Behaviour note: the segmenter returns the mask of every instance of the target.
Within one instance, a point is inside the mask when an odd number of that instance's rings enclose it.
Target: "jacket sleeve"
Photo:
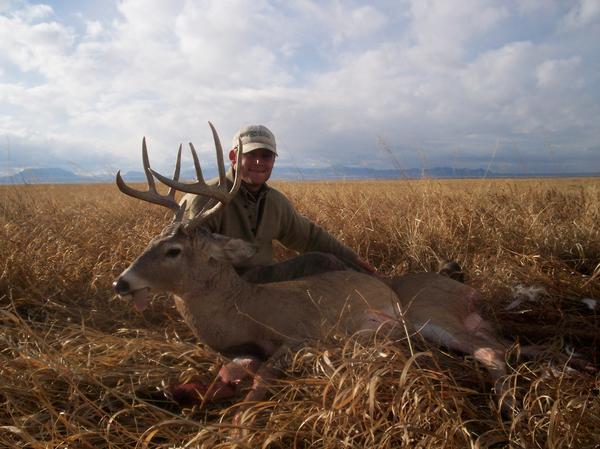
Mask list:
[[[281,214],[282,226],[280,230],[280,234],[277,239],[285,246],[301,253],[312,251],[318,251],[332,254],[345,261],[354,261],[359,257],[353,250],[340,242],[325,230],[296,211],[292,204],[283,194],[279,194],[278,202],[281,209]]]

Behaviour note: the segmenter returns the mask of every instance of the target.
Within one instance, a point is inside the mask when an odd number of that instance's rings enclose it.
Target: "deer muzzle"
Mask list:
[[[130,287],[129,282],[121,278],[119,278],[113,282],[113,288],[118,295],[123,296],[130,294]]]
[[[132,288],[131,284],[121,276],[113,282],[113,288],[118,295],[122,297],[127,296],[131,296],[133,300],[133,305],[136,310],[141,312],[146,309],[151,299],[150,288],[146,286],[139,288]]]

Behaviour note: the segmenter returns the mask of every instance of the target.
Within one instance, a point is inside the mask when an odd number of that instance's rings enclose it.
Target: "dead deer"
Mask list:
[[[391,279],[384,279],[352,271],[329,272],[292,281],[263,284],[254,284],[244,281],[233,268],[234,264],[253,255],[256,249],[251,243],[210,233],[202,227],[203,220],[227,204],[237,192],[242,180],[237,175],[230,189],[227,185],[221,145],[215,128],[209,122],[215,143],[220,180],[217,187],[205,184],[194,147],[190,144],[198,180],[192,184],[179,183],[181,145],[178,154],[175,172],[172,180],[164,177],[150,169],[145,140],[142,145],[143,163],[149,187],[147,191],[138,191],[126,185],[118,172],[116,182],[121,192],[139,199],[168,207],[176,213],[173,222],[151,241],[148,247],[113,283],[117,294],[132,297],[135,309],[144,310],[151,297],[151,292],[167,292],[173,295],[177,309],[199,341],[227,357],[236,358],[220,371],[218,380],[204,394],[208,400],[229,396],[235,393],[235,386],[243,377],[253,375],[253,387],[245,397],[246,401],[262,400],[266,392],[265,383],[276,376],[273,366],[287,350],[323,337],[323,333],[335,326],[350,334],[362,331],[375,331],[384,323],[408,323],[411,329],[435,344],[472,355],[486,367],[495,383],[496,392],[501,398],[507,390],[501,382],[506,372],[505,354],[508,347],[496,335],[489,323],[480,316],[475,307],[479,294],[475,289],[444,276],[431,273],[411,274]],[[180,206],[175,200],[176,190],[206,196],[213,199],[194,219],[184,220],[185,203]],[[154,177],[171,187],[166,196],[157,193]],[[503,402],[507,408],[513,404],[508,396]],[[405,326],[397,325],[398,334],[404,334]],[[239,142],[237,156],[239,161],[243,145]]]

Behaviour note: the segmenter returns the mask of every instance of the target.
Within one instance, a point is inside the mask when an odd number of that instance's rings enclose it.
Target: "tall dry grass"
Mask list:
[[[484,292],[483,313],[497,324],[501,335],[547,346],[547,358],[524,362],[511,354],[508,381],[517,392],[519,406],[510,418],[500,415],[486,372],[471,359],[435,348],[419,340],[392,342],[379,335],[369,342],[340,335],[288,355],[290,367],[267,401],[254,405],[246,413],[247,436],[238,439],[230,424],[236,403],[214,404],[203,410],[178,408],[160,395],[161,386],[195,377],[209,381],[219,368],[220,357],[196,343],[167,298],[158,296],[142,315],[112,294],[111,282],[171,218],[160,209],[123,196],[112,186],[8,186],[0,188],[0,270],[0,447],[57,448],[252,447],[393,448],[397,447],[460,448],[468,447],[593,448],[600,444],[600,379],[551,363],[552,356],[569,346],[598,366],[599,314],[581,302],[582,297],[600,299],[600,183],[598,179],[413,181],[383,182],[283,183],[278,185],[301,210],[388,274],[435,269],[441,259],[457,259],[467,272],[468,282]],[[540,299],[506,310],[517,285],[545,287]]]

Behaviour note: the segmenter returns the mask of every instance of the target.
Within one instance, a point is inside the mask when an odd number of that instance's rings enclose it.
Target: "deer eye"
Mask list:
[[[166,257],[173,258],[177,257],[181,253],[181,249],[179,248],[171,248],[166,251]]]

